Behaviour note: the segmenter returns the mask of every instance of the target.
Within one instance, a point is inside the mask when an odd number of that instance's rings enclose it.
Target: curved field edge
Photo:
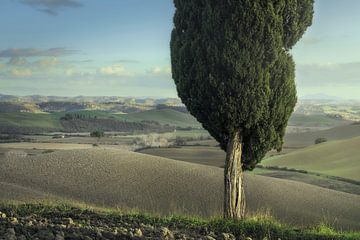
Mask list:
[[[120,210],[94,208],[74,206],[63,204],[0,204],[0,215],[5,212],[5,218],[10,219],[8,224],[19,224],[13,222],[14,218],[30,218],[34,216],[49,219],[71,218],[75,227],[79,229],[83,228],[96,229],[98,224],[101,226],[108,225],[115,226],[120,223],[125,223],[132,227],[141,227],[145,224],[157,227],[165,227],[179,232],[188,233],[194,232],[201,235],[210,231],[216,234],[227,233],[231,233],[238,239],[244,239],[248,237],[252,239],[280,239],[284,240],[301,239],[316,239],[323,240],[338,239],[351,240],[360,239],[360,232],[346,232],[336,231],[330,228],[325,225],[321,225],[310,228],[296,228],[282,224],[267,216],[253,216],[241,221],[235,220],[226,220],[218,218],[209,219],[178,216],[173,216],[161,217],[154,215],[134,213],[125,213]],[[0,227],[4,222],[4,217],[0,217]],[[51,224],[47,227],[51,230]]]
[[[351,138],[343,140],[331,141],[314,145],[282,155],[272,157],[265,159],[262,163],[263,166],[277,166],[309,171],[344,178],[351,179],[356,181],[360,181],[359,174],[360,148],[358,147],[360,144],[360,137]]]

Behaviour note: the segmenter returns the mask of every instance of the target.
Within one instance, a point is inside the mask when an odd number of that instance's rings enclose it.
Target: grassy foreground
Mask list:
[[[337,232],[323,225],[306,229],[301,229],[283,225],[268,217],[252,217],[242,221],[234,221],[219,219],[210,219],[192,218],[175,216],[165,217],[153,216],[144,214],[130,213],[125,214],[115,210],[101,209],[96,209],[66,205],[20,204],[0,204],[0,235],[8,239],[31,239],[35,238],[42,239],[205,239],[209,240],[214,239],[269,239],[290,239],[322,239],[342,239],[351,240],[360,239],[360,232]]]

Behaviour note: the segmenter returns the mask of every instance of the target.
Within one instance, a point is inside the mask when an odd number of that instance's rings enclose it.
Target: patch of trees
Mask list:
[[[63,120],[67,120],[82,119],[97,119],[97,117],[95,114],[94,116],[92,115],[81,113],[75,113],[69,114],[71,113],[66,113],[65,116],[64,116],[59,119]]]
[[[34,139],[27,138],[22,136],[18,134],[0,134],[0,143],[4,143],[17,142],[29,142],[33,140]]]
[[[172,106],[164,104],[158,104],[157,106],[156,104],[156,109],[159,110],[169,109],[184,113],[188,113],[188,111],[185,106]]]
[[[32,127],[14,126],[0,126],[0,132],[3,134],[15,134],[32,135],[41,134],[49,132],[57,132],[62,131],[62,129],[54,128],[50,128]]]
[[[91,132],[99,130],[100,131],[111,132],[109,131],[126,132],[171,132],[175,130],[175,127],[167,125],[161,125],[157,123],[143,122],[133,122],[119,121],[115,119],[111,119],[91,118],[84,119],[78,118],[80,119],[72,119],[66,120],[62,119],[61,124],[63,128],[63,131],[68,132]]]
[[[29,110],[20,104],[8,102],[0,102],[0,112],[6,113],[17,112],[25,112]]]
[[[93,137],[100,138],[105,136],[105,133],[102,131],[96,130],[98,131],[94,131],[90,133],[90,137]]]
[[[315,139],[314,143],[316,144],[320,144],[328,141],[327,140],[327,139],[323,137],[321,137],[316,139]]]

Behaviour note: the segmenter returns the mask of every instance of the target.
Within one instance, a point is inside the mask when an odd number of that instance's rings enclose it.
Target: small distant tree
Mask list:
[[[177,136],[175,139],[174,144],[176,146],[182,146],[186,145],[186,139],[182,137]]]
[[[100,138],[105,136],[104,132],[99,130],[95,131],[94,131],[90,133],[91,138],[92,137],[95,137]]]
[[[73,116],[71,114],[67,113],[66,112],[65,116],[61,117],[61,120],[73,120]]]
[[[172,72],[179,96],[189,111],[218,142],[226,154],[224,178],[225,189],[224,196],[224,218],[243,218],[245,213],[243,170],[252,170],[271,148],[281,149],[287,123],[296,103],[295,64],[289,51],[301,37],[312,21],[314,0],[174,0],[176,10],[171,41]]]
[[[315,144],[319,144],[322,143],[327,142],[327,139],[322,137],[321,138],[317,138],[315,141]]]

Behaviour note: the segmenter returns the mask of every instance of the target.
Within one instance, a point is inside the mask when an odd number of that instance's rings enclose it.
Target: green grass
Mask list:
[[[289,125],[292,126],[306,126],[310,127],[321,126],[337,126],[347,124],[351,122],[345,120],[332,118],[322,114],[311,114],[309,115],[294,113],[291,117],[289,121]]]
[[[199,128],[202,126],[198,123],[194,117],[189,114],[180,112],[174,110],[168,109],[164,109],[162,110],[150,110],[136,113],[124,114],[120,114],[116,115],[116,118],[119,119],[133,122],[146,121],[155,121],[161,124],[168,124],[173,126],[182,127],[188,127]]]
[[[61,128],[60,123],[58,119],[55,115],[51,114],[43,113],[22,113],[18,112],[20,113],[1,113],[0,116],[0,124],[1,126],[22,127],[29,127],[50,128]]]
[[[36,216],[44,218],[72,218],[79,228],[88,227],[93,223],[103,222],[102,224],[116,224],[120,222],[140,223],[147,224],[157,227],[162,227],[162,226],[199,232],[203,229],[207,228],[211,231],[219,233],[225,232],[234,234],[239,240],[249,236],[253,239],[280,239],[285,240],[300,239],[305,240],[309,239],[330,240],[353,240],[360,239],[360,232],[344,232],[336,231],[323,224],[310,228],[298,228],[282,224],[271,218],[266,216],[254,216],[241,221],[235,220],[226,220],[218,218],[210,219],[185,217],[181,216],[174,216],[162,217],[148,214],[130,213],[125,213],[118,210],[106,209],[95,209],[86,207],[65,205],[22,204],[18,205],[14,204],[0,204],[0,211],[8,215],[17,217]]]
[[[132,122],[153,121],[163,124],[167,124],[178,127],[186,127],[199,128],[202,126],[189,114],[167,109],[162,110],[151,110],[137,113],[123,114],[115,114],[103,111],[93,110],[95,111],[80,111],[68,112],[71,114],[80,114],[92,118],[96,117],[99,118],[110,118],[119,120]],[[19,113],[0,113],[0,125],[4,127],[21,127],[54,128],[61,129],[60,118],[65,116],[66,112],[48,113]]]
[[[286,154],[273,157],[266,159],[262,162],[262,165],[267,166],[276,166],[299,169],[335,176],[357,180],[360,180],[360,167],[359,163],[360,159],[360,137],[345,140],[333,141],[315,145]]]

